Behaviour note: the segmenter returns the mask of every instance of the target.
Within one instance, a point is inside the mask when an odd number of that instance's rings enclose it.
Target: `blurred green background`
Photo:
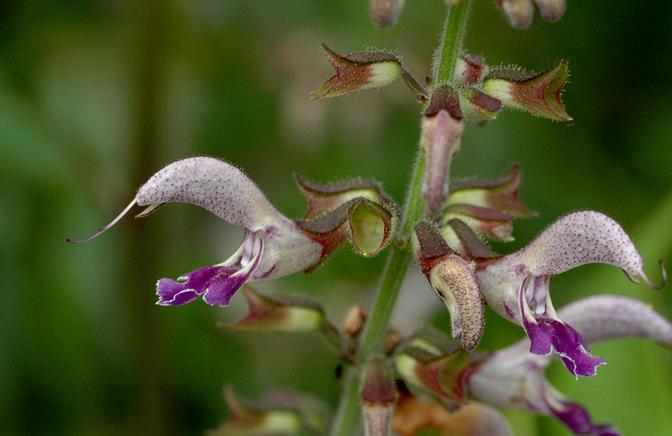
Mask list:
[[[401,82],[384,91],[324,102],[311,101],[307,94],[331,74],[318,44],[325,41],[338,51],[350,51],[374,46],[395,49],[418,78],[426,76],[442,23],[443,7],[441,0],[409,1],[396,27],[379,31],[369,22],[366,1],[102,0],[0,1],[0,276],[0,434],[92,435],[133,434],[198,434],[217,425],[228,415],[221,394],[224,385],[232,386],[242,397],[259,398],[267,388],[295,388],[316,395],[335,406],[339,392],[334,353],[323,338],[233,333],[217,327],[217,322],[235,319],[245,310],[241,295],[225,311],[197,302],[177,309],[155,306],[154,281],[225,259],[238,245],[243,232],[192,206],[169,206],[147,220],[124,219],[114,230],[87,245],[66,245],[65,236],[86,236],[119,212],[144,180],[167,162],[201,153],[224,158],[245,169],[288,217],[300,217],[305,204],[291,177],[293,171],[321,182],[353,175],[376,178],[400,202],[418,142],[419,107]],[[517,223],[515,249],[528,241],[559,214],[590,207],[612,215],[626,227],[643,253],[648,271],[657,279],[656,262],[661,258],[672,264],[672,31],[672,4],[665,2],[570,1],[563,21],[552,25],[537,18],[529,31],[512,31],[491,1],[475,0],[466,46],[491,64],[514,63],[541,71],[561,58],[569,58],[572,77],[564,98],[574,123],[559,124],[508,111],[485,128],[469,127],[453,173],[458,176],[498,177],[516,160],[524,166],[523,198],[541,217]],[[641,341],[626,340],[594,346],[593,351],[609,360],[596,378],[576,381],[556,363],[549,372],[554,383],[571,397],[587,405],[596,420],[614,423],[627,435],[672,435],[672,352]],[[349,305],[371,301],[384,256],[366,261],[345,248],[311,276],[301,274],[257,286],[262,290],[310,295],[324,303],[332,319],[338,322]],[[660,293],[630,284],[620,271],[606,266],[587,266],[558,277],[553,283],[555,307],[592,293],[623,293],[649,301],[668,318],[672,317],[671,288]],[[448,315],[416,272],[411,274],[395,319],[405,329],[418,328],[428,320],[448,332]],[[562,435],[568,433],[551,419],[509,412],[518,435]],[[490,315],[482,350],[504,346],[522,336],[522,329]],[[427,294],[428,305],[418,309],[413,301]]]

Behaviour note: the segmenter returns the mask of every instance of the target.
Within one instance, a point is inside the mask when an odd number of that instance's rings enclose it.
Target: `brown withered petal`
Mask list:
[[[405,0],[370,0],[369,7],[370,15],[375,25],[379,27],[386,27],[395,24],[400,12],[404,6]]]
[[[483,92],[502,101],[503,105],[526,111],[534,115],[558,121],[571,121],[572,117],[568,115],[561,99],[561,95],[569,74],[567,61],[559,61],[557,66],[546,72],[538,74],[530,74],[515,68],[505,68],[493,69],[484,80]]]
[[[517,218],[523,218],[536,216],[536,212],[532,211],[525,206],[518,197],[520,186],[522,179],[522,174],[519,164],[514,164],[506,175],[500,179],[492,180],[471,180],[459,181],[451,183],[449,198],[449,204],[454,204],[458,203],[490,208],[504,212]]]
[[[513,434],[508,423],[501,414],[494,409],[478,403],[469,403],[454,411],[450,411],[438,404],[429,402],[410,395],[405,395],[399,401],[393,422],[393,430],[401,436],[415,436],[425,430],[437,430],[441,436],[509,436]]]

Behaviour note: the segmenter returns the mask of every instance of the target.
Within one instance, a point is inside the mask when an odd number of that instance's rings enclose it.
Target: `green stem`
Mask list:
[[[419,150],[413,171],[410,185],[406,196],[400,233],[400,240],[406,243],[392,246],[388,255],[382,277],[380,289],[374,301],[359,343],[356,365],[349,367],[344,380],[345,384],[331,431],[331,436],[350,436],[357,433],[356,428],[360,420],[360,403],[359,399],[360,377],[360,366],[367,362],[380,349],[386,334],[390,317],[395,306],[399,291],[412,257],[408,244],[414,223],[421,218],[425,207],[422,195],[422,183],[425,167],[425,155]],[[441,43],[435,60],[434,87],[450,82],[462,45],[469,8],[470,0],[465,0],[456,6],[447,8],[447,15]]]
[[[451,82],[456,63],[462,48],[462,44],[466,30],[467,17],[470,9],[470,0],[463,0],[458,5],[448,8],[442,39],[435,58],[434,73],[434,86],[437,87]]]

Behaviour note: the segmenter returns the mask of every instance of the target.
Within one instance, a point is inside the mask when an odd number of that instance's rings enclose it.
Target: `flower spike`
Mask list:
[[[492,70],[484,80],[483,89],[484,93],[499,100],[506,106],[526,111],[534,115],[558,121],[571,121],[572,117],[568,115],[562,102],[561,95],[569,74],[567,62],[563,60],[555,68],[540,74],[530,74],[515,68],[503,68]]]
[[[177,281],[165,278],[158,281],[156,292],[159,298],[157,304],[167,306],[182,305],[202,296],[206,303],[218,306],[226,306],[237,290],[246,282],[283,276],[312,268],[321,260],[322,247],[305,235],[297,225],[274,208],[255,184],[242,171],[228,163],[211,157],[194,157],[175,162],[161,169],[142,186],[129,206],[107,226],[85,241],[97,236],[115,224],[135,205],[148,207],[139,216],[146,216],[165,203],[187,203],[200,206],[226,221],[244,228],[245,232],[242,245],[230,258],[222,263],[197,269],[180,277]]]
[[[632,278],[645,277],[642,259],[631,240],[619,224],[605,215],[595,211],[581,211],[564,216],[547,228],[531,244],[515,253],[501,258],[485,266],[476,272],[482,294],[489,305],[504,317],[523,326],[531,342],[530,349],[532,353],[544,355],[554,352],[560,356],[567,367],[575,376],[594,376],[598,366],[605,362],[601,359],[591,355],[585,341],[578,332],[556,314],[550,296],[550,283],[552,276],[588,263],[603,263],[618,266]]]

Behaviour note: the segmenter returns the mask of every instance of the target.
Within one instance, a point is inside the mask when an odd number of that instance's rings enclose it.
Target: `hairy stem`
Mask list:
[[[359,343],[356,365],[351,366],[346,373],[341,399],[330,434],[334,436],[350,436],[357,433],[356,429],[361,416],[359,399],[360,379],[360,367],[379,351],[385,337],[390,317],[395,306],[399,291],[413,253],[408,249],[409,243],[391,246],[382,275],[380,289],[373,303]],[[464,0],[459,5],[447,8],[447,14],[441,44],[437,51],[434,68],[434,87],[451,81],[456,62],[461,50],[471,0]],[[402,241],[408,241],[411,235],[413,224],[422,216],[425,206],[421,191],[425,164],[425,155],[419,150],[404,205],[400,237]]]

